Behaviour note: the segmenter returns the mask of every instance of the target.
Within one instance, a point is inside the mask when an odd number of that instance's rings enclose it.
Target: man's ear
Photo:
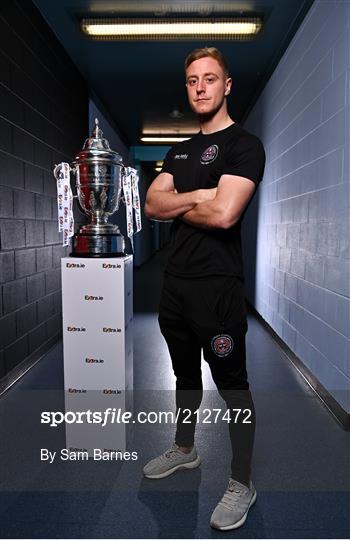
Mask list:
[[[226,81],[226,83],[225,96],[229,95],[231,90],[232,84],[232,79],[230,78],[229,77]]]

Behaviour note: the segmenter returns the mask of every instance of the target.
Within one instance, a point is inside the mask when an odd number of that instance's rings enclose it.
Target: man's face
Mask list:
[[[189,102],[192,109],[196,114],[210,117],[215,115],[225,104],[225,96],[229,94],[231,88],[232,80],[227,77],[219,63],[214,58],[208,57],[204,57],[192,62],[186,70],[186,84]]]

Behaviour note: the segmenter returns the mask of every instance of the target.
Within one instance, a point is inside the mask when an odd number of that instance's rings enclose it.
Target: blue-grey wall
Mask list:
[[[168,146],[132,146],[130,150],[130,159],[139,172],[139,186],[142,214],[142,229],[135,237],[134,242],[135,248],[134,265],[139,266],[145,262],[161,247],[167,242],[169,235],[170,224],[156,222],[147,218],[144,213],[144,209],[147,191],[152,179],[148,178],[140,166],[141,162],[163,160],[167,152],[171,148]]]
[[[89,133],[91,133],[95,124],[95,118],[99,118],[99,125],[102,130],[104,136],[109,142],[111,149],[119,153],[123,159],[123,163],[126,167],[130,165],[129,158],[129,149],[126,144],[125,144],[104,113],[101,106],[94,101],[91,97],[89,100]],[[126,248],[127,253],[133,253],[127,236],[126,211],[124,203],[120,202],[119,208],[116,213],[109,217],[109,222],[118,225],[119,229],[125,240]]]
[[[129,148],[124,142],[116,131],[113,126],[104,113],[101,107],[96,103],[94,99],[90,97],[89,102],[89,134],[85,134],[87,138],[95,126],[95,118],[98,118],[100,127],[102,130],[105,138],[108,139],[111,149],[118,152],[122,156],[124,165],[127,166],[129,165]]]
[[[303,362],[346,411],[350,411],[350,356],[349,351],[350,275],[349,224],[350,114],[349,99],[350,63],[350,1],[321,0],[313,5],[245,123],[245,127],[261,137],[267,153],[266,171],[256,199],[247,214],[244,232],[248,298],[262,316]],[[255,244],[255,215],[257,222],[257,236]]]
[[[138,170],[139,178],[139,189],[141,208],[142,230],[134,236],[134,265],[138,267],[142,265],[150,257],[153,252],[153,241],[152,243],[153,231],[152,224],[144,214],[144,210],[147,191],[149,184],[147,177],[142,169],[138,160],[134,159],[132,166]]]

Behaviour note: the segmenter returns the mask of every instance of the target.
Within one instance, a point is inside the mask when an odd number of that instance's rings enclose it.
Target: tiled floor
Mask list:
[[[130,448],[138,452],[138,460],[131,462],[55,462],[50,465],[39,460],[40,448],[64,448],[64,431],[60,428],[49,429],[40,424],[40,411],[45,410],[60,410],[63,406],[63,391],[62,346],[61,342],[0,400],[0,464],[0,538],[210,538],[214,537],[255,538],[350,538],[350,435],[338,425],[257,320],[250,315],[247,339],[248,371],[257,414],[257,427],[253,469],[258,498],[243,528],[223,534],[211,529],[208,523],[211,512],[225,489],[229,474],[230,450],[226,425],[201,425],[197,431],[197,446],[202,458],[201,468],[191,471],[181,471],[163,480],[153,481],[142,478],[142,466],[147,460],[166,448],[173,439],[174,428],[170,425],[149,424],[135,427],[130,439]],[[136,408],[157,406],[157,410],[173,410],[173,395],[174,381],[165,344],[158,330],[157,309],[164,256],[159,254],[135,272],[134,381],[134,398]],[[222,407],[223,403],[214,388],[207,366],[203,363],[205,391],[203,406]]]

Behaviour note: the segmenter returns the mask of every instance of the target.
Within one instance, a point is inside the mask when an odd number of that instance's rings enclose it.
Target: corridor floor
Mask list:
[[[51,464],[40,460],[40,448],[63,448],[65,444],[63,427],[51,428],[40,424],[40,411],[64,410],[62,342],[58,344],[0,399],[0,538],[334,538],[350,538],[350,434],[341,428],[310,388],[266,330],[253,315],[249,315],[247,341],[248,374],[257,414],[256,443],[254,453],[253,478],[258,494],[257,502],[251,509],[244,527],[223,534],[209,528],[209,516],[225,490],[229,477],[230,451],[227,427],[222,424],[201,424],[197,430],[197,447],[202,460],[201,467],[192,471],[179,471],[166,479],[154,481],[143,478],[142,469],[144,463],[170,446],[174,435],[174,426],[162,424],[137,425],[129,435],[129,451],[137,451],[137,461],[111,462],[82,461],[70,462],[55,461]],[[174,381],[165,342],[158,331],[157,310],[165,254],[159,253],[134,273],[134,407],[169,411],[174,409]],[[223,408],[223,404],[213,385],[207,366],[203,361],[203,376],[205,391],[202,407]]]

